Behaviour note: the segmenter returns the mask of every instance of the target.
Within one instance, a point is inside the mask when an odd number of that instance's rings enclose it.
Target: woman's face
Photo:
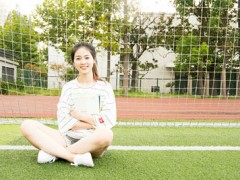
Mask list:
[[[93,74],[92,73],[93,64],[95,63],[95,61],[92,56],[90,52],[87,48],[83,47],[82,47],[80,48],[76,51],[76,52],[74,56],[74,65],[77,70],[78,70],[79,74],[85,75],[89,74]]]

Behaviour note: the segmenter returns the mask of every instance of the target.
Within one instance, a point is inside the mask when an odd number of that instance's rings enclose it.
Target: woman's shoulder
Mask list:
[[[98,86],[102,87],[103,88],[110,88],[111,90],[112,87],[110,83],[104,80],[98,80],[97,82]]]
[[[68,89],[74,87],[72,86],[76,85],[76,79],[72,79],[74,80],[71,80],[65,83],[62,88],[64,89]]]
[[[97,81],[97,86],[95,86],[95,90],[96,88],[97,90],[109,95],[113,94],[113,90],[112,86],[109,82],[105,81]]]

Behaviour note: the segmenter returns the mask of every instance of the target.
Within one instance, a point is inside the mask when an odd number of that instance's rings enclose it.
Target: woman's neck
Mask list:
[[[87,84],[85,85],[90,84],[91,84],[95,82],[95,81],[92,76],[90,76],[78,75],[77,80],[78,82],[82,84]]]

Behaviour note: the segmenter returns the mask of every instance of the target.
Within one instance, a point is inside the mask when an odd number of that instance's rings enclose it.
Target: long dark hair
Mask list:
[[[96,52],[95,47],[90,44],[86,42],[83,42],[76,44],[73,48],[71,52],[71,59],[73,64],[74,62],[74,58],[75,54],[78,49],[83,47],[88,49],[90,52],[90,53],[95,61],[95,64],[94,62],[92,70],[93,74],[93,78],[96,82],[96,80],[100,80],[102,81],[103,79],[99,77],[98,70],[96,65],[97,61],[96,56]]]

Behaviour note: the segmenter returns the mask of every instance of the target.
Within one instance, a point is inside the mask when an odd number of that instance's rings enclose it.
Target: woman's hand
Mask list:
[[[70,129],[75,130],[80,130],[93,129],[94,127],[88,123],[83,122],[79,121],[78,122],[74,124],[74,126]]]
[[[77,110],[73,109],[71,110],[70,111],[70,115],[74,118],[80,121],[88,124],[92,126],[93,127],[95,127],[95,122],[94,124],[93,116],[89,114],[82,112],[78,112]]]
[[[71,109],[70,111],[70,115],[74,118],[80,120],[81,120],[80,114],[74,109]]]

